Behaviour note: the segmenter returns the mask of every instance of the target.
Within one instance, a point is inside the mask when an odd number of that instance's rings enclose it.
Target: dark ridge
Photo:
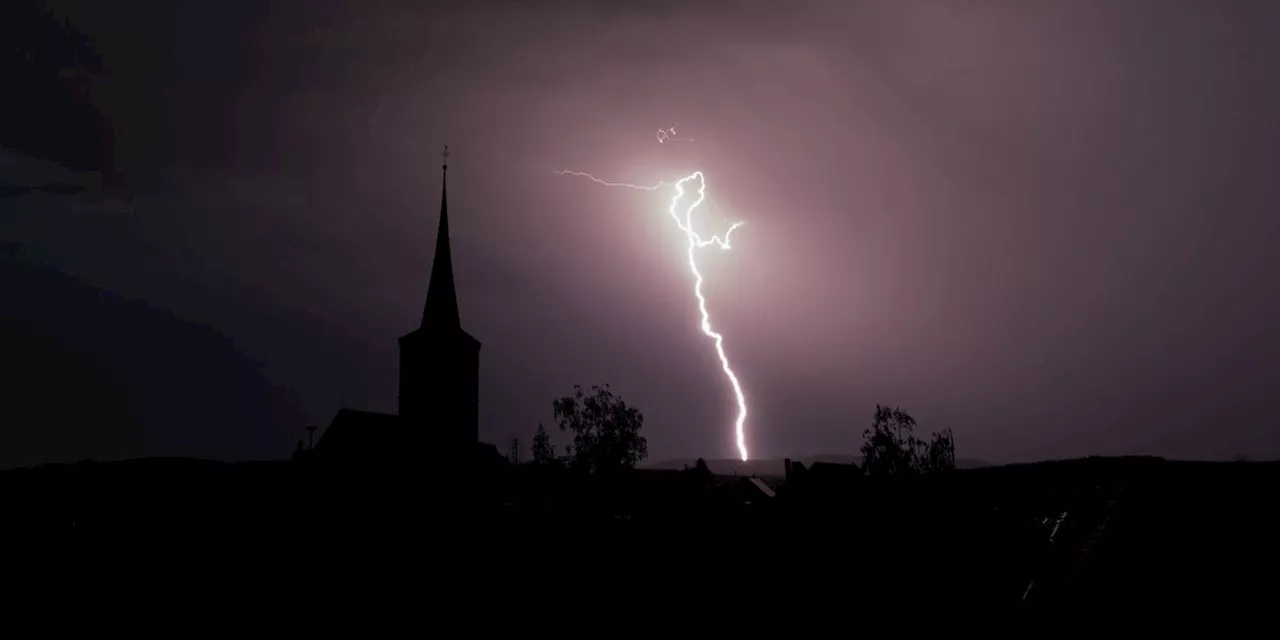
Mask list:
[[[6,384],[0,391],[0,399],[8,416],[6,428],[0,431],[0,468],[63,460],[125,458],[198,453],[218,459],[259,459],[288,456],[293,437],[282,430],[303,422],[283,393],[264,377],[260,365],[238,350],[231,339],[208,326],[184,321],[142,302],[125,299],[48,268],[29,265],[19,254],[0,258],[0,353],[5,353]]]
[[[733,458],[728,459],[706,459],[706,463],[715,474],[730,475],[772,477],[781,477],[784,473],[784,460],[779,458],[770,458],[752,459],[745,462]],[[797,457],[792,460],[808,465],[818,461],[837,464],[861,464],[863,456],[850,454],[820,454],[806,457]],[[643,468],[658,470],[677,470],[695,467],[697,458],[676,458],[641,464]],[[958,469],[972,469],[992,466],[987,462],[975,459],[959,458],[955,461]]]

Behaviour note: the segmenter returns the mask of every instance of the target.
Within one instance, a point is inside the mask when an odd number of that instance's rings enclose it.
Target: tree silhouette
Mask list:
[[[574,435],[573,445],[568,451],[574,466],[595,472],[605,472],[623,468],[632,468],[647,455],[647,440],[639,434],[643,424],[643,416],[639,410],[626,404],[620,397],[613,394],[608,385],[591,387],[589,394],[576,384],[574,395],[553,401],[553,410],[561,431],[571,431]]]
[[[872,428],[864,431],[864,443],[862,447],[864,473],[871,476],[889,476],[902,474],[939,472],[955,468],[954,438],[950,429],[933,434],[929,443],[918,439],[913,434],[917,422],[909,414],[897,408],[883,407],[877,404]]]
[[[555,453],[555,449],[547,432],[540,421],[533,437],[531,448],[532,460],[533,464],[551,464],[558,463]]]
[[[698,485],[702,487],[708,487],[714,483],[714,476],[706,462],[703,458],[698,458],[693,468],[688,471],[695,480]]]
[[[695,471],[700,474],[707,475],[712,475],[706,462],[703,458],[697,458],[695,465]]]
[[[932,434],[931,440],[924,449],[923,459],[919,461],[919,466],[924,473],[954,470],[956,464],[954,438],[952,431],[948,428],[941,432],[936,432]]]

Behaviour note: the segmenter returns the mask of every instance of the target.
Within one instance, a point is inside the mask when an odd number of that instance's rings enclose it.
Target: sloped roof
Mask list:
[[[431,448],[432,426],[401,421],[399,415],[349,409],[340,409],[315,446],[316,458],[327,461],[368,465],[398,464],[407,447],[416,450],[421,447]],[[447,449],[437,449],[452,461],[472,466],[491,467],[495,464],[505,464],[505,460],[491,443],[471,442],[459,448],[450,444]]]
[[[760,493],[769,498],[775,497],[775,491],[760,479],[755,477],[748,478],[748,480]]]
[[[808,467],[807,471],[811,473],[813,477],[828,481],[843,480],[850,480],[861,477],[861,472],[857,465],[853,464],[843,464],[818,461],[820,462],[814,462]]]
[[[324,456],[336,453],[345,457],[361,457],[382,455],[399,450],[401,436],[399,415],[348,409],[339,410],[315,447],[317,454]]]
[[[452,265],[447,210],[447,188],[442,183],[442,195],[435,252],[421,326],[444,329],[461,327],[459,309]],[[447,164],[443,168],[442,178],[447,175]]]

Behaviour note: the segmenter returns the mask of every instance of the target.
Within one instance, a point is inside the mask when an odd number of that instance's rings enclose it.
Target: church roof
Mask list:
[[[452,329],[461,327],[459,310],[452,266],[447,209],[447,186],[443,182],[447,175],[448,164],[442,165],[442,195],[435,252],[421,327],[426,328]],[[447,146],[443,155],[446,159],[449,154]]]
[[[431,447],[430,441],[433,429],[414,422],[404,421],[394,414],[348,409],[339,410],[315,446],[316,459],[326,464],[353,466],[358,469],[382,468],[389,464],[400,464],[404,452],[416,450],[420,446]],[[449,456],[463,463],[493,465],[495,460],[501,462],[505,460],[491,443],[471,442],[460,448],[446,450]]]
[[[767,498],[771,498],[775,497],[775,491],[760,479],[756,477],[751,477],[747,479],[748,486]]]
[[[339,410],[315,447],[317,454],[323,456],[334,454],[344,457],[357,457],[361,458],[382,456],[398,450],[401,438],[399,417],[392,414],[355,410],[343,408]]]

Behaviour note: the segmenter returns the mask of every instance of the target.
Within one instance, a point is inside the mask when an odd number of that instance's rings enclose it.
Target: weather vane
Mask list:
[[[447,159],[451,154],[448,149],[448,145],[445,145],[443,152],[439,155],[444,159],[444,163],[442,168],[446,172],[448,167],[447,163]]]

